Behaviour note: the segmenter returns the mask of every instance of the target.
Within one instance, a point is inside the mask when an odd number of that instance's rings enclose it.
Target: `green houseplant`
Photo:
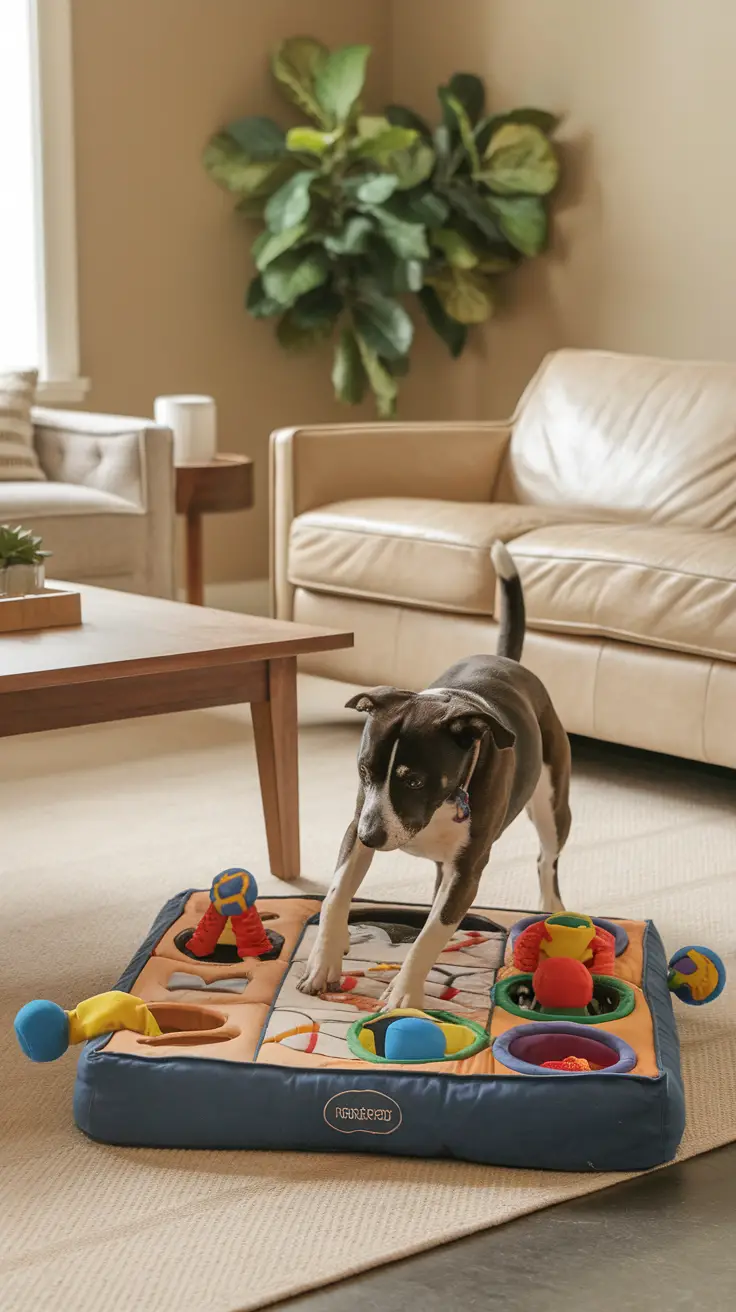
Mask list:
[[[278,341],[286,349],[299,349],[334,339],[333,383],[337,397],[349,404],[358,403],[370,387],[382,418],[394,415],[400,377],[408,371],[414,326],[405,301],[413,297],[454,357],[464,350],[470,326],[484,321],[493,313],[499,277],[546,247],[548,228],[547,199],[559,178],[559,160],[551,138],[558,120],[537,108],[487,114],[483,82],[473,74],[459,73],[438,90],[442,121],[434,129],[409,108],[391,104],[382,115],[364,115],[361,102],[370,47],[354,45],[331,52],[314,38],[296,37],[283,42],[272,57],[272,73],[287,99],[306,114],[310,123],[285,130],[268,117],[247,117],[231,123],[208,142],[203,163],[213,179],[236,196],[238,212],[263,224],[251,247],[256,270],[247,292],[246,309],[255,318],[275,318]]]
[[[0,596],[22,596],[43,591],[45,580],[45,559],[52,553],[43,550],[41,538],[33,534],[31,530],[16,526],[0,525]]]

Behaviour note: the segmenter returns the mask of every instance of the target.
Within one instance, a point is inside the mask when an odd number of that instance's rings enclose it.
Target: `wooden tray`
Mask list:
[[[78,592],[55,589],[46,587],[45,592],[21,597],[0,597],[0,634],[29,630],[33,631],[53,627],[75,626],[82,624],[81,605],[81,598]]]

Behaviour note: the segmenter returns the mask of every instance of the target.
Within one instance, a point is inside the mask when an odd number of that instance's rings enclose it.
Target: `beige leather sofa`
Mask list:
[[[366,685],[389,683],[419,689],[462,655],[496,648],[495,583],[488,549],[496,536],[507,542],[525,583],[528,628],[524,662],[544,679],[569,732],[736,767],[736,365],[668,361],[566,349],[546,358],[509,423],[374,424],[288,429],[272,437],[272,571],[275,612],[282,617],[354,629],[355,650],[316,656],[307,665],[312,671]]]
[[[173,596],[174,488],[171,432],[147,420],[40,408],[34,410],[34,443],[46,481],[0,482],[0,522],[20,523],[40,534],[52,555],[46,570],[52,578],[168,597]]]

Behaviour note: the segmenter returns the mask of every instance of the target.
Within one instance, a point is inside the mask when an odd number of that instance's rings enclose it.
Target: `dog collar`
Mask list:
[[[471,811],[468,792],[463,788],[458,788],[453,796],[453,800],[456,808],[456,812],[453,818],[455,823],[464,823],[469,819]]]

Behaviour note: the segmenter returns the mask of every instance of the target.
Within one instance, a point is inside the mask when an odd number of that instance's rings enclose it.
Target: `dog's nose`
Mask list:
[[[371,825],[358,828],[358,836],[362,844],[368,848],[376,850],[382,848],[385,844],[387,840],[387,833],[385,829],[379,825]]]

